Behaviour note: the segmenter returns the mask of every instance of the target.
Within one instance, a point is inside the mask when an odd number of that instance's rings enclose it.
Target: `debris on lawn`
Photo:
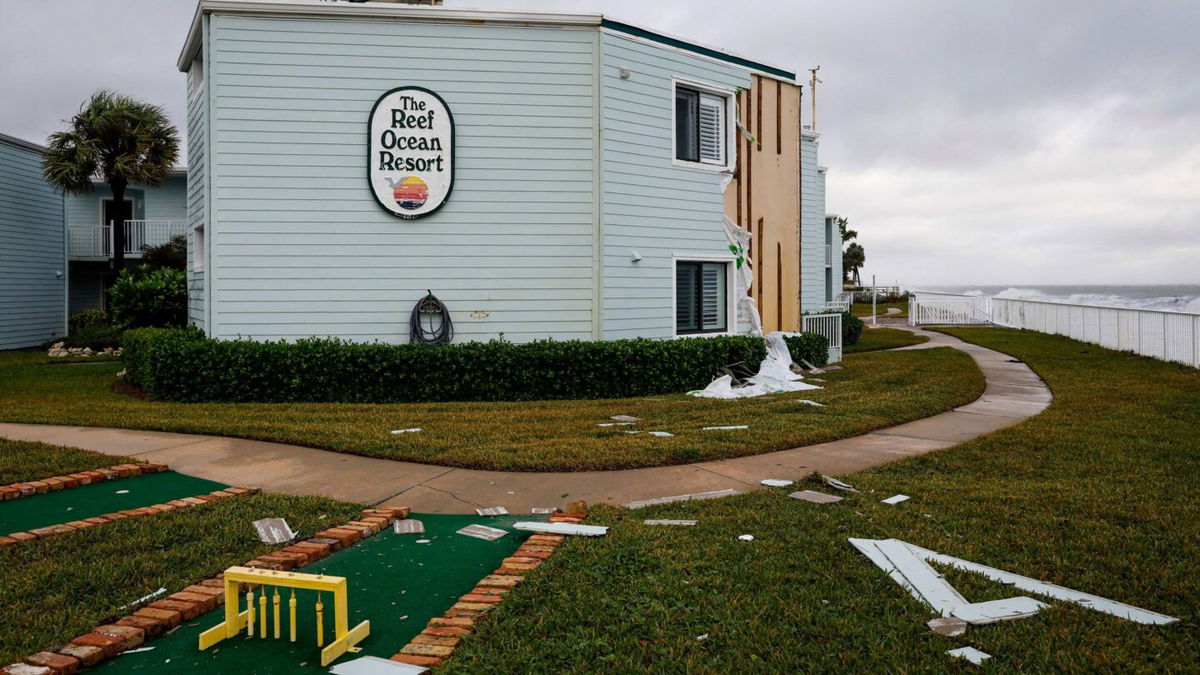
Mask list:
[[[478,524],[473,524],[457,530],[457,533],[463,535],[491,541],[499,539],[507,535],[507,531]]]
[[[129,494],[130,490],[126,489],[123,489],[115,491],[115,494]]]
[[[688,501],[703,500],[720,498],[740,494],[739,490],[729,489],[720,490],[696,493],[634,501],[624,504],[625,508],[632,509],[642,508],[647,506]]]
[[[970,603],[928,564],[933,562],[980,574],[993,581],[1013,586],[1023,591],[1075,603],[1084,607],[1139,623],[1157,625],[1173,623],[1179,619],[1115,601],[938,553],[897,539],[877,540],[849,538],[849,542],[916,598],[928,605],[944,617],[954,616],[975,625],[1029,617],[1049,606],[1039,601],[1023,596],[977,603]]]
[[[423,428],[408,428],[406,429],[395,429],[390,432],[391,434],[396,435],[408,433],[414,433],[421,432]]]
[[[980,665],[992,656],[973,647],[968,646],[946,651],[947,655],[957,658],[962,658],[976,665]]]
[[[911,498],[908,495],[898,494],[891,497],[881,500],[881,502],[886,504],[893,505],[907,500]]]
[[[808,405],[815,407],[825,407],[825,405],[821,403],[815,401],[804,399],[800,399],[795,402]]]
[[[782,479],[764,479],[759,482],[764,486],[773,487],[787,487],[793,484],[794,481]]]
[[[425,530],[423,522],[415,519],[407,518],[405,519],[395,520],[393,524],[394,534],[423,534]]]
[[[290,542],[297,536],[283,518],[275,518],[267,518],[253,521],[253,524],[257,531],[260,540],[265,544],[275,545]]]
[[[932,632],[949,637],[957,637],[963,635],[967,632],[968,622],[956,617],[939,617],[926,622]]]
[[[634,422],[630,422],[616,422],[600,423],[596,426],[603,427],[626,426],[635,424]]]
[[[532,507],[530,510],[531,514],[540,515],[547,515],[555,513],[556,509],[552,507]]]
[[[371,656],[364,656],[338,664],[330,668],[329,673],[336,675],[417,675],[430,672],[429,668],[422,666]]]
[[[707,431],[724,430],[741,430],[748,429],[748,425],[733,425],[731,426],[716,426],[704,427],[701,429]]]
[[[637,417],[629,415],[614,415],[610,419],[620,422],[625,422],[630,423],[635,422],[639,420]]]
[[[500,506],[477,508],[476,511],[479,516],[496,516],[507,515],[509,513],[505,507]]]
[[[660,437],[673,437],[676,435],[670,432],[662,431],[649,431],[648,434],[653,436]]]
[[[791,493],[787,496],[791,498],[817,503],[835,503],[843,500],[843,498],[837,496],[810,490],[804,490]]]
[[[126,650],[120,654],[125,655],[139,653],[153,650],[156,648],[153,646],[149,646],[147,647],[143,647],[132,649]]]
[[[522,521],[511,525],[514,529],[525,531],[564,535],[593,536],[602,536],[607,533],[608,527],[560,522],[534,522]]]
[[[166,593],[167,593],[167,589],[164,587],[160,587],[159,589],[118,608],[119,611],[135,606],[139,605]]]
[[[754,540],[754,536],[749,534],[738,535],[738,539],[742,541],[752,541]]]
[[[705,633],[696,637],[696,641],[701,641],[705,640],[709,638],[709,633]]]
[[[829,476],[821,475],[822,480],[831,487],[845,491],[858,493],[859,491],[852,486],[835,478]]]
[[[663,525],[686,526],[695,526],[698,522],[697,520],[677,519],[651,519],[643,521],[645,525]]]
[[[762,361],[756,374],[747,379],[739,386],[734,386],[733,376],[728,374],[715,379],[705,389],[688,392],[691,396],[704,398],[731,399],[755,397],[769,394],[816,389],[820,389],[819,386],[803,382],[803,377],[792,370],[793,360],[787,347],[785,337],[790,334],[776,331],[767,334],[764,338],[766,345],[766,358]]]

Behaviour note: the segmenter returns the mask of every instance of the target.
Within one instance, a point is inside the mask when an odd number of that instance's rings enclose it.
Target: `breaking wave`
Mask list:
[[[991,296],[1003,299],[1035,300],[1047,302],[1141,309],[1147,309],[1200,314],[1200,295],[1162,295],[1142,297],[1112,293],[1076,292],[1070,293],[1053,293],[1034,288],[1018,287],[1010,287]],[[965,292],[966,295],[984,295],[983,291],[974,290]]]

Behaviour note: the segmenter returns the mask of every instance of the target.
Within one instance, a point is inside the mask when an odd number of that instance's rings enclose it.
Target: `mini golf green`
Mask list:
[[[166,471],[60,490],[23,498],[0,502],[0,534],[19,532],[146,506],[207,493],[227,487],[223,484],[170,471]]]
[[[302,569],[305,573],[345,576],[348,580],[349,625],[353,627],[365,619],[371,621],[370,634],[360,645],[362,652],[344,655],[335,664],[366,655],[388,658],[400,650],[410,639],[422,631],[431,617],[440,616],[462,595],[473,588],[478,580],[495,570],[531,533],[511,530],[510,525],[521,520],[539,520],[543,517],[511,516],[412,515],[425,524],[425,535],[396,535],[389,529]],[[198,648],[198,634],[224,620],[224,610],[220,607],[182,626],[171,634],[146,643],[150,651],[122,655],[97,667],[110,672],[183,673],[274,673],[323,672],[315,639],[315,592],[297,591],[298,642],[288,642],[287,602],[291,590],[281,588],[282,640],[274,639],[272,622],[266,639],[243,633],[201,652]],[[493,542],[457,534],[456,531],[472,522],[509,530],[509,535]],[[325,644],[331,642],[333,621],[331,596],[324,595]],[[239,600],[244,610],[245,595]]]

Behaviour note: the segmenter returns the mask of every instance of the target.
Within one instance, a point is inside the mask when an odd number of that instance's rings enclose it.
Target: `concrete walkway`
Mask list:
[[[83,448],[109,454],[128,455],[166,463],[179,472],[226,483],[259,486],[265,491],[324,496],[358,503],[411,506],[414,511],[429,513],[470,513],[478,506],[504,506],[514,513],[527,512],[530,507],[551,507],[575,500],[621,504],[636,500],[724,489],[751,490],[764,478],[799,479],[814,471],[832,475],[841,475],[951,446],[1020,422],[1042,411],[1052,399],[1048,388],[1026,365],[998,352],[962,342],[955,338],[888,322],[890,326],[928,336],[930,341],[905,350],[949,346],[970,354],[985,375],[987,388],[978,400],[947,413],[837,441],[753,456],[687,465],[628,470],[558,473],[479,471],[364,457],[304,447],[240,439],[135,430],[0,423],[0,436]]]

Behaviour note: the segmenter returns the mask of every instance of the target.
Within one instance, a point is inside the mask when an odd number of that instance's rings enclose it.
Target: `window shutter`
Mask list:
[[[676,158],[687,161],[700,161],[700,156],[697,144],[697,130],[699,126],[699,104],[700,96],[698,92],[682,88],[677,88],[676,93],[675,114]]]
[[[696,294],[698,265],[681,263],[677,265],[676,276],[676,324],[678,333],[693,332],[700,329],[699,319],[697,311],[697,299]]]
[[[701,327],[706,330],[723,329],[725,325],[725,272],[727,265],[721,264],[705,264],[702,269],[701,288]]]
[[[699,154],[702,162],[725,165],[725,98],[709,94],[701,94],[699,104]]]

